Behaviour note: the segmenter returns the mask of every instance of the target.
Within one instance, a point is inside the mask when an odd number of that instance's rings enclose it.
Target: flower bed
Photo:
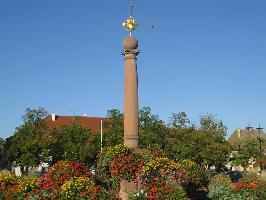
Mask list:
[[[96,173],[96,178],[105,189],[113,196],[118,193],[120,186],[120,180],[134,181],[136,177],[136,173],[142,168],[142,162],[141,158],[133,154],[131,150],[123,145],[118,145],[113,147],[109,147],[105,149],[97,156],[98,158]]]
[[[0,175],[0,199],[24,199],[28,197],[32,191],[33,191],[38,188],[37,187],[36,185],[37,177],[32,175],[28,176],[18,177],[8,172],[1,172]]]
[[[63,199],[78,199],[76,200],[83,199],[95,199],[95,197],[98,191],[98,187],[95,187],[95,184],[93,180],[87,177],[74,177],[69,180],[68,180],[62,185],[59,197]]]
[[[35,176],[26,176],[18,177],[12,174],[8,173],[0,173],[0,198],[3,199],[94,199],[99,187],[94,183],[92,175],[91,176],[82,164],[65,161],[60,161],[53,166],[42,178],[38,178]]]
[[[137,156],[128,148],[122,145],[118,145],[104,149],[98,156],[96,173],[93,177],[82,164],[66,161],[60,161],[52,166],[48,172],[43,177],[39,178],[35,176],[29,176],[17,177],[9,173],[0,173],[0,199],[92,199],[102,200],[109,199],[117,199],[120,188],[120,181],[136,182],[136,190],[130,195],[130,199],[134,200],[139,199],[169,199],[184,200],[188,199],[186,191],[189,185],[193,184],[199,187],[204,178],[204,172],[201,167],[189,160],[176,162],[167,158],[161,152],[155,151],[151,151],[142,156]]]
[[[36,191],[35,195],[37,196],[49,198],[56,198],[60,195],[61,187],[69,181],[72,182],[76,180],[75,178],[79,177],[83,177],[86,181],[92,180],[92,175],[88,173],[88,172],[82,164],[66,161],[59,161],[59,162],[52,166],[50,170],[45,174],[45,176],[39,179],[36,184],[38,188]]]
[[[215,200],[232,199],[243,199],[258,200],[262,200],[266,199],[266,182],[257,177],[245,177],[242,179],[237,183],[231,183],[229,176],[221,175],[217,175],[212,178],[208,187],[209,189],[209,197]]]
[[[187,160],[182,160],[178,162],[178,169],[182,169],[186,171],[188,174],[188,182],[190,186],[193,186],[198,188],[204,186],[205,186],[207,178],[207,172],[205,169],[194,162],[190,160],[186,159]]]
[[[131,199],[160,199],[171,199],[173,196],[180,197],[179,199],[186,199],[186,193],[184,192],[182,187],[185,187],[188,183],[188,174],[183,170],[179,170],[177,164],[173,161],[167,158],[163,157],[157,157],[150,161],[144,166],[143,166],[142,170],[137,173],[137,177],[136,181],[139,190],[135,194],[131,195]]]

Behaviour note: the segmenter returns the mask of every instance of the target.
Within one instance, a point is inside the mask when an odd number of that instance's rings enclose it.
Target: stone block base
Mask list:
[[[130,181],[123,180],[120,184],[119,199],[124,200],[128,200],[129,194],[133,193],[137,190],[137,186],[135,182],[134,181],[128,182]],[[149,151],[145,149],[135,148],[131,148],[133,153],[136,155],[141,156],[145,155],[144,154],[149,152]]]
[[[129,196],[130,193],[134,193],[135,192],[137,188],[135,182],[132,181],[132,182],[127,181],[123,180],[123,182],[122,180],[120,184],[119,199],[124,200],[128,200]]]

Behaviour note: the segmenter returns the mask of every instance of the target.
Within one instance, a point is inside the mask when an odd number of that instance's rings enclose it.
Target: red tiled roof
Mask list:
[[[49,115],[44,119],[47,124],[49,128],[54,128],[65,125],[68,126],[72,125],[73,123],[74,122],[75,122],[91,130],[92,133],[100,133],[101,119],[104,122],[108,120],[107,118],[94,117],[82,116],[56,116],[55,121],[52,120],[52,115]]]

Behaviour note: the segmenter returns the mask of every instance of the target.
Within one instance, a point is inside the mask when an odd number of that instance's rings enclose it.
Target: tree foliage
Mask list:
[[[106,116],[108,120],[104,122],[103,127],[103,133],[104,137],[103,145],[104,147],[113,146],[120,144],[123,144],[123,135],[124,131],[123,126],[123,113],[121,112],[117,109],[112,109],[107,111],[107,115]]]
[[[162,150],[169,157],[178,161],[189,158],[198,164],[208,166],[212,165],[221,166],[227,161],[231,149],[225,138],[227,127],[223,125],[222,121],[217,119],[213,114],[208,114],[200,116],[200,126],[196,127],[190,120],[185,112],[173,113],[167,125],[160,119],[158,115],[153,113],[150,107],[143,107],[139,112],[139,147],[145,149],[149,149],[155,146]],[[9,151],[9,159],[20,165],[27,166],[37,165],[41,162],[48,162],[52,164],[61,159],[75,162],[92,163],[96,155],[100,150],[100,135],[91,133],[89,129],[85,128],[76,121],[70,126],[63,126],[50,130],[45,123],[44,117],[48,115],[44,109],[27,109],[23,116],[24,124],[18,127],[14,135],[6,140],[6,145]],[[118,144],[123,144],[123,135],[124,131],[123,124],[123,113],[116,109],[107,110],[107,120],[104,120],[103,129],[103,147],[114,146]]]
[[[221,121],[217,120],[212,114],[207,114],[200,117],[200,127],[197,128],[195,125],[191,124],[185,112],[182,112],[177,114],[173,114],[170,120],[168,132],[167,134],[166,151],[169,157],[173,159],[180,160],[188,158],[191,159],[197,163],[202,165],[209,166],[211,165],[220,166],[224,165],[227,160],[230,153],[230,147],[229,143],[225,140],[225,136],[227,128],[223,125]]]
[[[22,118],[24,120],[24,124],[23,124],[17,128],[15,134],[11,137],[10,142],[10,151],[12,155],[11,157],[18,165],[25,166],[31,166],[38,165],[41,161],[41,156],[40,152],[42,152],[42,142],[43,136],[47,128],[45,123],[43,119],[48,114],[43,108],[35,109],[30,109],[28,108]]]
[[[245,141],[243,145],[237,145],[234,147],[236,152],[234,156],[234,158],[233,163],[236,165],[240,165],[244,167],[247,167],[251,158],[256,159],[254,158],[259,158],[260,154],[258,141],[256,140],[247,140],[249,141]]]
[[[84,127],[77,122],[75,122],[70,126],[62,126],[58,128],[53,130],[53,136],[48,138],[44,144],[46,151],[43,152],[43,155],[45,155],[45,160],[51,164],[53,164],[60,160],[66,160],[74,162],[79,162],[89,164],[93,162],[97,153],[100,149],[99,139],[99,135],[92,134],[89,129]]]
[[[5,140],[2,138],[0,138],[0,151],[3,151],[4,149]]]
[[[160,120],[158,115],[152,113],[150,107],[145,107],[139,110],[139,126],[140,148],[149,148],[151,145],[158,144],[160,148],[164,148],[165,144],[166,125],[165,124],[162,120]]]
[[[217,120],[214,114],[210,113],[208,113],[205,115],[200,116],[200,129],[203,131],[213,133],[211,134],[215,137],[214,138],[222,141],[225,140],[226,133],[228,128],[225,126],[221,120]]]
[[[44,119],[47,115],[47,113],[44,109],[41,108],[37,109],[27,109],[23,117],[24,123],[16,129],[15,134],[6,140],[6,148],[9,152],[8,157],[11,162],[15,162],[17,165],[24,166],[36,166],[44,162],[52,164],[62,159],[77,162],[87,163],[88,164],[93,162],[100,148],[100,138],[99,134],[93,134],[86,128],[74,121],[71,126],[66,126],[58,127],[54,129],[50,129],[47,125]]]
[[[0,138],[0,167],[3,167],[5,163],[4,164],[5,160],[4,160],[6,152],[5,151],[5,145],[6,141],[2,138]]]
[[[181,112],[177,113],[172,113],[172,117],[171,115],[170,120],[168,126],[172,128],[184,129],[189,127],[190,125],[190,120],[188,118],[187,114],[184,112]]]

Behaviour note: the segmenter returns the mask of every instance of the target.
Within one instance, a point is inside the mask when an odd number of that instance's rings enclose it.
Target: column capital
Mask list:
[[[129,58],[130,57],[135,58],[140,52],[140,50],[138,49],[133,49],[131,50],[124,50],[120,53],[124,56],[126,57],[124,58],[128,57]],[[135,57],[132,57],[133,55]],[[131,54],[132,56],[130,56]]]

